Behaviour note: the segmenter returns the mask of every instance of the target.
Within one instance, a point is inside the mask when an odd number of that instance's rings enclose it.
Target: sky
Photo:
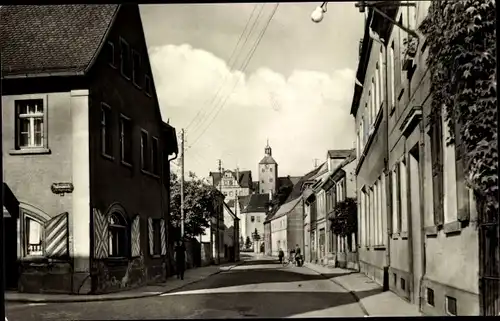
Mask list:
[[[263,157],[267,139],[272,149],[272,155],[278,164],[279,176],[302,176],[314,168],[315,158],[319,164],[326,160],[327,150],[353,148],[355,144],[354,120],[350,113],[350,109],[358,60],[359,41],[362,36],[363,16],[351,2],[329,4],[322,23],[313,23],[310,18],[312,11],[321,3],[280,3],[273,16],[276,3],[200,4],[175,4],[141,5],[141,14],[155,83],[163,119],[175,127],[178,133],[185,128],[185,172],[192,171],[200,177],[207,177],[210,171],[217,171],[219,158],[224,169],[252,170],[254,181],[258,179],[258,163]]]

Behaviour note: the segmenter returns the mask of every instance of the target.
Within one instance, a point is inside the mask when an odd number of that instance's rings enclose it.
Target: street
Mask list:
[[[346,316],[364,316],[362,309],[349,292],[315,272],[305,267],[281,266],[274,260],[258,258],[246,262],[229,271],[220,273],[161,296],[137,299],[89,302],[33,304],[7,304],[6,308],[9,321],[52,320],[71,320],[134,319],[197,318],[234,318],[257,317],[267,318]]]

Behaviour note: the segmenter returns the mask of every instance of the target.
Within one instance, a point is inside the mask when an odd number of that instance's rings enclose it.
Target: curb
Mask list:
[[[319,272],[312,268],[308,266],[305,265],[303,266],[319,274],[324,277],[326,279],[339,286],[351,294],[351,295],[359,305],[361,309],[367,318],[370,315],[361,301],[361,299],[357,296],[356,292],[347,288],[342,284],[339,282],[334,279],[336,278],[329,278],[324,274],[320,272]],[[357,273],[359,272],[354,272],[351,274]]]
[[[132,294],[122,296],[118,297],[94,297],[78,298],[76,294],[74,298],[70,297],[66,298],[54,299],[25,299],[21,298],[17,299],[11,299],[5,298],[5,302],[14,303],[58,303],[87,302],[110,301],[117,301],[133,299],[146,298],[151,297],[160,296],[185,287],[186,286],[199,282],[212,276],[220,273],[229,271],[234,268],[247,262],[242,260],[227,268],[229,269],[222,271],[219,267],[219,270],[208,275],[202,278],[191,281],[170,289],[166,291],[160,292],[155,292]]]

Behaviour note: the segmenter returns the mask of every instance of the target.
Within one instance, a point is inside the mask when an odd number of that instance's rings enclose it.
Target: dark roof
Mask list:
[[[279,191],[279,188],[283,186],[293,185],[293,183],[290,179],[289,177],[278,177],[277,179],[276,190]]]
[[[320,166],[315,169],[311,171],[306,174],[295,184],[294,184],[292,192],[291,192],[286,201],[287,202],[289,202],[301,196],[302,194],[302,185],[308,180],[313,177],[319,172],[322,167],[323,166]]]
[[[277,163],[272,156],[267,155],[258,163],[261,164],[277,164]]]
[[[246,195],[248,196],[238,196],[238,201],[240,208],[241,212],[244,208],[246,208],[250,200],[251,195]]]
[[[289,178],[291,181],[293,185],[294,185],[300,181],[302,177],[289,177]]]
[[[3,76],[51,74],[61,73],[82,75],[90,68],[115,18],[119,5],[113,4],[65,4],[63,5],[21,5],[1,6],[0,11],[0,43],[2,54],[2,68]]]
[[[251,171],[239,171],[239,178],[236,178],[236,171],[227,170],[223,173],[230,172],[233,176],[236,180],[237,180],[240,187],[244,188],[248,188],[252,189],[253,187],[253,183],[251,177]],[[210,172],[209,176],[213,177],[213,181],[214,187],[218,185],[220,181],[221,175],[219,172]]]
[[[328,157],[331,158],[345,158],[349,157],[352,153],[353,149],[343,149],[339,150],[328,150]]]
[[[226,204],[228,206],[231,208],[234,208],[235,202],[235,200],[233,199],[231,199],[227,201]]]
[[[247,206],[241,211],[242,213],[257,212],[267,212],[268,210],[269,198],[269,194],[252,194],[250,195],[249,196],[249,200]]]

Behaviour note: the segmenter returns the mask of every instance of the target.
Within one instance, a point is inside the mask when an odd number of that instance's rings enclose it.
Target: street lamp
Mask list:
[[[318,23],[322,21],[324,17],[324,13],[328,12],[327,11],[327,2],[323,2],[321,6],[316,7],[316,9],[312,12],[311,17],[312,21],[316,23]]]

